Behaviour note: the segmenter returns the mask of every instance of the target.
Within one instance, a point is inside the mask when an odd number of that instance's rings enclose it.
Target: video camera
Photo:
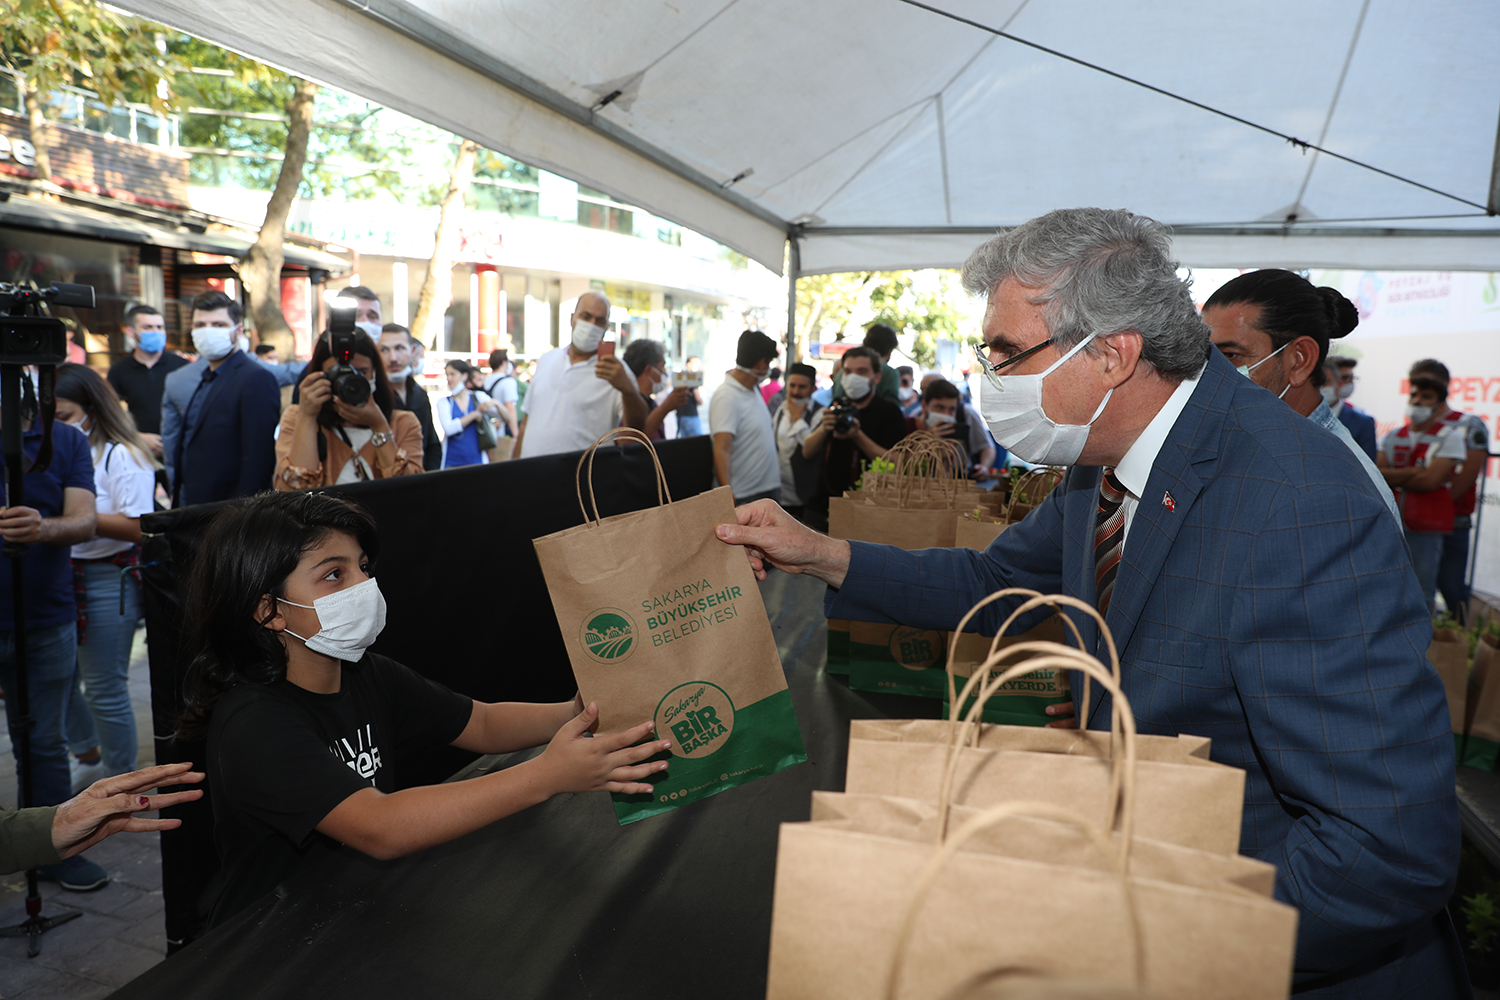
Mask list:
[[[364,375],[353,368],[351,363],[360,331],[355,326],[356,309],[354,305],[342,305],[349,300],[341,299],[335,301],[330,310],[329,341],[332,355],[335,360],[335,367],[326,373],[335,397],[352,407],[361,407],[371,398],[371,388]]]
[[[67,362],[67,328],[62,321],[42,313],[43,305],[68,306],[93,309],[95,305],[95,291],[90,285],[54,283],[45,291],[31,286],[0,283],[0,363],[23,365],[59,365]]]

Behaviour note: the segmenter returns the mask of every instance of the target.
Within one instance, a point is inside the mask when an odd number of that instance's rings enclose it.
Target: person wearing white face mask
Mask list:
[[[826,525],[829,499],[854,488],[870,461],[880,457],[907,434],[907,423],[896,404],[880,394],[878,388],[882,363],[878,354],[869,347],[849,348],[842,356],[837,383],[842,389],[842,397],[836,397],[837,404],[823,410],[818,424],[802,443],[803,455],[808,458],[818,457],[824,468],[812,496],[806,499],[808,523],[818,526]]]
[[[1339,438],[1351,452],[1394,516],[1398,516],[1396,501],[1373,459],[1362,449],[1326,403],[1325,394],[1337,397],[1323,367],[1331,340],[1344,337],[1359,323],[1357,307],[1332,287],[1315,288],[1306,278],[1283,269],[1262,269],[1239,275],[1216,290],[1205,303],[1202,314],[1211,331],[1212,344],[1245,376],[1275,394],[1293,410]]]
[[[168,375],[164,387],[162,418],[163,451],[175,506],[227,500],[269,488],[275,463],[274,434],[280,412],[281,394],[275,378],[238,347],[243,307],[222,292],[213,291],[197,296],[192,305],[190,325],[199,360]]]
[[[1345,426],[1364,451],[1374,460],[1378,452],[1377,428],[1373,416],[1348,401],[1355,391],[1357,378],[1353,371],[1357,365],[1357,359],[1343,356],[1337,356],[1332,359],[1337,367],[1336,388],[1336,401],[1329,401],[1330,408],[1334,414]]]
[[[647,339],[638,339],[631,342],[625,349],[623,360],[628,369],[637,373],[637,385],[640,392],[654,408],[648,413],[643,430],[654,441],[675,438],[677,428],[669,425],[673,414],[691,399],[693,390],[689,388],[673,389],[664,346],[661,342]]]
[[[771,362],[779,354],[775,341],[759,330],[744,330],[737,343],[735,368],[726,373],[725,381],[714,391],[709,403],[709,430],[713,444],[713,460],[717,485],[731,487],[737,502],[779,495],[780,475],[770,411],[766,407],[758,387],[768,374]]]
[[[1460,945],[1445,909],[1458,874],[1460,831],[1450,719],[1442,682],[1425,658],[1432,625],[1398,525],[1347,446],[1238,373],[1211,344],[1163,225],[1125,211],[1084,208],[1055,211],[998,235],[977,249],[963,268],[964,288],[986,298],[981,409],[998,442],[1026,461],[1072,465],[1053,493],[982,552],[939,548],[914,551],[818,536],[764,501],[737,509],[737,524],[717,527],[719,540],[742,546],[758,576],[770,565],[828,583],[827,617],[950,631],[975,604],[1005,587],[1066,594],[1100,609],[1120,652],[1122,683],[1143,733],[1212,735],[1213,759],[1244,769],[1240,852],[1277,866],[1276,897],[1300,910],[1293,991],[1329,989],[1347,997],[1385,997],[1411,990],[1435,998],[1467,995]],[[974,618],[974,631],[993,635],[1022,598],[1010,596],[987,606]],[[1112,699],[1096,690],[1078,714],[1090,728],[1109,728]],[[1109,656],[1093,618],[1066,610],[1091,654]],[[1020,632],[1056,612],[1042,606],[1014,623]]]
[[[209,921],[217,926],[300,870],[318,866],[348,848],[382,860],[399,857],[450,841],[565,791],[651,792],[644,779],[667,770],[667,761],[646,761],[668,749],[670,742],[653,738],[650,720],[621,732],[588,733],[598,720],[597,706],[575,699],[549,704],[477,702],[370,650],[387,620],[386,602],[372,573],[381,543],[373,516],[360,505],[323,492],[263,493],[222,510],[209,528],[184,601],[188,663],[179,736],[207,742],[206,769],[214,798],[214,835],[223,863],[223,883]],[[403,759],[450,745],[482,755],[546,746],[540,756],[469,781],[397,789]]]
[[[1440,419],[1437,410],[1446,400],[1447,384],[1432,376],[1419,374],[1411,376],[1407,423],[1391,431],[1383,438],[1377,463],[1387,482],[1396,493],[1413,567],[1429,608],[1434,605],[1444,540],[1451,534],[1457,513],[1449,484],[1456,466],[1466,459],[1466,441],[1462,428]]]
[[[637,386],[635,375],[621,359],[613,356],[599,356],[610,314],[610,301],[598,291],[581,294],[569,321],[571,332],[569,343],[544,354],[538,359],[530,385],[521,404],[523,414],[513,452],[515,458],[579,451],[591,445],[607,431],[620,425],[642,430],[651,407]]]
[[[984,428],[971,424],[958,388],[945,379],[938,378],[929,382],[920,396],[921,416],[914,422],[915,428],[925,430],[952,443],[957,453],[958,467],[964,474],[978,476],[993,465],[996,453]]]
[[[298,402],[284,411],[275,445],[276,463],[273,486],[279,490],[292,490],[398,477],[422,472],[422,429],[415,414],[396,407],[380,352],[361,322],[349,364],[370,386],[370,394],[361,405],[352,405],[336,395],[329,374],[337,365],[327,335],[319,337],[299,388]]]

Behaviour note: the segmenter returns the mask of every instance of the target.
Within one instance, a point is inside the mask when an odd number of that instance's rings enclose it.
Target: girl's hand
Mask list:
[[[538,760],[549,772],[551,786],[555,792],[609,791],[630,794],[651,793],[654,787],[642,781],[646,777],[665,771],[668,765],[666,761],[640,763],[671,747],[670,741],[655,741],[635,745],[652,734],[654,723],[648,722],[624,731],[591,736],[588,731],[598,720],[597,704],[591,702],[579,715],[562,726]]]

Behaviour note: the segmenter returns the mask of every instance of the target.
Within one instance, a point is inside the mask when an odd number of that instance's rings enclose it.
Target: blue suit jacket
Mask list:
[[[198,422],[189,425],[187,418],[190,402],[208,367],[190,366],[171,373],[165,382],[163,405],[163,444],[168,460],[175,502],[184,505],[219,501],[270,489],[275,464],[274,435],[280,412],[280,391],[274,376],[240,350],[222,362],[212,381],[203,389]]]
[[[1373,462],[1376,458],[1378,446],[1375,420],[1372,416],[1354,408],[1346,402],[1340,409],[1337,418],[1349,431],[1357,444],[1368,454]]]
[[[1454,750],[1443,686],[1425,656],[1432,629],[1398,527],[1346,445],[1240,375],[1214,350],[1198,384],[1160,452],[1131,525],[1106,619],[1122,653],[1123,683],[1143,733],[1211,736],[1213,759],[1247,771],[1241,851],[1278,867],[1277,897],[1300,910],[1297,989],[1328,988],[1333,996],[1467,996],[1467,978],[1444,910],[1457,874],[1460,839],[1454,780]],[[984,552],[933,549],[914,552],[854,542],[848,579],[828,600],[828,615],[949,630],[981,596],[1012,585],[1096,601],[1092,545],[1100,469],[1075,467],[1046,501]],[[1089,725],[1108,726],[1108,701],[1095,685]],[[1009,608],[984,613],[979,630],[994,633]],[[1074,614],[1088,642],[1100,646],[1093,620]]]

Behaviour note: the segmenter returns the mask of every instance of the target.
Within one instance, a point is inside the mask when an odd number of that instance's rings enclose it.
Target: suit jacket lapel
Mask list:
[[[1217,462],[1223,420],[1232,387],[1224,374],[1239,378],[1217,350],[1213,350],[1196,387],[1157,456],[1130,526],[1106,620],[1122,658],[1122,670],[1127,678],[1126,653],[1138,621],[1181,528],[1188,519]],[[1106,725],[1109,719],[1104,692],[1095,685],[1086,725]],[[1102,661],[1108,655],[1101,639],[1096,639],[1096,653]]]

